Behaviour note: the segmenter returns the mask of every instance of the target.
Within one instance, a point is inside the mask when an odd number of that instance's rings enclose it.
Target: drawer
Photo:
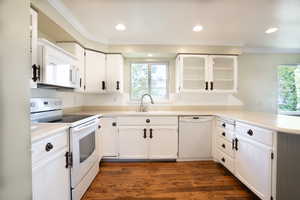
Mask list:
[[[228,121],[219,120],[219,119],[215,122],[217,123],[217,127],[225,129],[229,131],[234,131],[234,124],[230,123],[226,122]]]
[[[250,125],[242,123],[237,123],[236,132],[236,133],[249,139],[252,139],[256,141],[264,144],[270,146],[272,146],[273,142],[273,132],[270,130],[265,129]]]
[[[217,150],[218,161],[232,173],[234,174],[235,168],[234,159],[233,159],[229,156],[225,154],[225,153],[218,149]]]
[[[150,116],[152,117],[140,116],[135,116],[133,117],[119,117],[118,120],[118,126],[126,126],[143,125],[141,126],[154,125],[178,125],[178,118],[176,117],[156,117]]]
[[[230,143],[234,137],[234,133],[235,132],[231,131],[221,128],[217,128],[217,136],[218,136],[224,139],[229,141]]]
[[[234,151],[233,147],[232,142],[228,142],[230,141],[224,139],[220,137],[217,137],[216,144],[219,149],[220,150],[227,154],[228,155],[232,157],[234,157]]]
[[[54,135],[32,144],[32,163],[36,163],[35,162],[47,157],[49,155],[51,155],[56,152],[66,147],[68,147],[68,131],[64,131],[62,132],[58,132],[58,133]]]

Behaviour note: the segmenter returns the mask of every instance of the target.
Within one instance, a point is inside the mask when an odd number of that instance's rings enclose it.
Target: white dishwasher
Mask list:
[[[209,116],[184,116],[179,118],[179,157],[178,161],[206,160],[212,159],[212,127],[213,117]]]

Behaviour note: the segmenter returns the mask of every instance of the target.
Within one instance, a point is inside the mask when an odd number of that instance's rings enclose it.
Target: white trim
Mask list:
[[[64,17],[68,23],[69,23],[81,34],[88,39],[94,41],[106,44],[109,41],[101,36],[102,40],[96,39],[92,34],[87,31],[85,27],[81,24],[67,7],[59,0],[48,0],[49,4],[58,11],[58,13]]]
[[[300,53],[300,48],[253,48],[245,47],[243,48],[242,49],[242,53],[257,53],[274,54],[296,54]]]

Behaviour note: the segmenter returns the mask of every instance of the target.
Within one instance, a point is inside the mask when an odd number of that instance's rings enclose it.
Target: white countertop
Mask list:
[[[161,116],[172,116],[195,115],[213,115],[230,119],[250,124],[264,128],[270,129],[275,131],[293,134],[300,134],[300,117],[273,114],[260,112],[253,112],[237,110],[227,111],[229,110],[210,110],[188,111],[154,111],[146,112],[124,111],[98,111],[87,111],[75,112],[78,114],[98,114],[101,116]]]
[[[37,141],[45,138],[51,136],[51,135],[61,131],[63,131],[69,128],[70,127],[66,124],[56,123],[35,123],[30,126],[32,126],[31,133],[31,142],[35,142]]]

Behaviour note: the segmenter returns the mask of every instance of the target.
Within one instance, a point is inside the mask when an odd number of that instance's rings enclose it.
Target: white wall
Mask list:
[[[248,110],[255,111],[259,111],[277,113],[277,97],[278,93],[277,76],[277,67],[281,64],[291,64],[300,63],[300,54],[244,54],[239,57],[239,71],[238,75],[239,79],[239,93],[235,96],[240,99],[244,102],[244,108]]]
[[[1,45],[0,52],[0,200],[30,200],[32,195],[31,192],[31,152],[30,125],[29,116],[30,72],[31,66],[29,52],[29,0],[2,0],[0,3],[0,41]]]

